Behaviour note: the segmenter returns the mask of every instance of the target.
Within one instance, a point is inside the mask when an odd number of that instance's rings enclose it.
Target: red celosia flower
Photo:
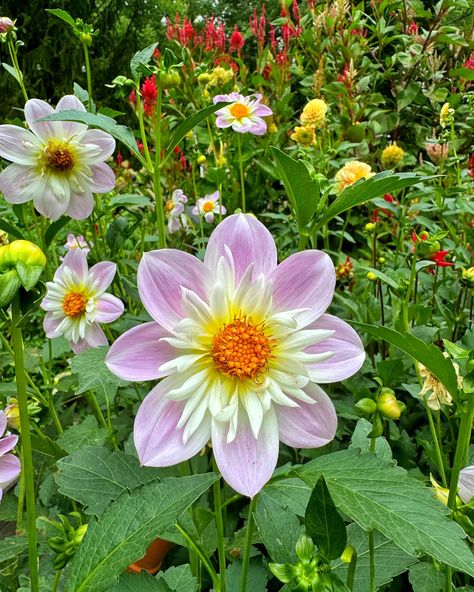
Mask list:
[[[418,33],[418,25],[415,21],[411,21],[411,22],[407,30],[407,33],[411,35],[417,35]]]
[[[256,37],[259,49],[262,49],[264,44],[265,38],[265,29],[266,25],[265,10],[265,3],[262,6],[260,19],[257,15],[256,8],[254,8],[253,15],[249,18],[250,26],[251,33]]]
[[[156,61],[160,61],[159,60],[161,56],[161,53],[159,49],[157,48],[156,47],[153,53],[153,57]]]
[[[474,178],[474,153],[473,153],[470,158],[469,163],[469,167],[467,171],[468,175]]]
[[[375,208],[373,213],[369,215],[370,222],[375,223],[379,221],[379,219],[378,212],[379,212],[378,208]]]
[[[442,267],[453,266],[454,264],[453,262],[445,261],[445,257],[449,254],[449,250],[440,250],[432,255],[431,258],[435,263],[437,267]]]
[[[157,97],[156,76],[155,75],[146,78],[141,87],[141,90],[143,106],[144,111],[147,116],[152,116],[156,103]]]
[[[240,32],[237,25],[235,25],[234,30],[230,37],[229,42],[229,47],[231,52],[237,52],[240,56],[240,53],[244,45],[245,41],[243,36]]]
[[[387,193],[385,194],[384,195],[384,200],[390,203],[394,203],[395,201],[394,197],[391,194]]]
[[[472,52],[469,57],[464,64],[463,67],[466,68],[474,70],[474,52]]]
[[[265,80],[269,80],[272,71],[272,67],[270,63],[267,63],[264,67],[262,71],[262,75]]]
[[[137,139],[136,141],[138,150],[141,152],[145,151],[144,150],[144,146],[143,143],[139,140]]]

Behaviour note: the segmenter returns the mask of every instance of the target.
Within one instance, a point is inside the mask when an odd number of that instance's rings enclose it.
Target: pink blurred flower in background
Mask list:
[[[225,215],[227,211],[225,207],[220,204],[220,192],[216,190],[213,194],[207,195],[197,200],[197,205],[193,207],[192,212],[194,216],[203,216],[206,222],[212,224],[214,221],[214,214]]]
[[[7,418],[4,412],[0,410],[0,502],[2,499],[4,490],[14,483],[19,477],[21,470],[21,464],[18,458],[14,454],[9,454],[16,445],[18,440],[18,435],[4,435],[7,428]]]

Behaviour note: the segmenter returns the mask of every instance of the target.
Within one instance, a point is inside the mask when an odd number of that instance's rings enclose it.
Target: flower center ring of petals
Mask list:
[[[229,108],[231,115],[237,119],[241,119],[247,116],[250,112],[249,108],[245,105],[241,103],[238,102],[234,104]]]
[[[62,304],[63,310],[66,315],[72,318],[76,318],[84,314],[86,310],[87,298],[83,293],[75,292],[68,292],[65,297]]]
[[[246,378],[255,379],[258,374],[266,369],[275,340],[265,335],[263,323],[254,324],[251,319],[244,316],[235,318],[232,322],[224,325],[217,334],[213,336],[211,351],[214,363],[218,371],[229,376],[238,378],[242,380]]]
[[[202,207],[202,208],[205,213],[211,212],[212,211],[214,207],[214,203],[212,202],[205,202]]]
[[[47,145],[45,149],[46,164],[51,168],[61,171],[67,171],[72,169],[75,164],[75,158],[67,142],[50,141]]]

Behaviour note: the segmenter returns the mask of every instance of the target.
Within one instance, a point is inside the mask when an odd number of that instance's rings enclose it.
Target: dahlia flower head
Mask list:
[[[85,107],[75,96],[67,95],[60,100],[55,109],[43,100],[32,99],[25,104],[24,113],[29,129],[12,125],[0,125],[0,156],[12,162],[0,174],[0,190],[9,203],[18,204],[33,200],[35,210],[54,221],[64,214],[76,219],[83,219],[90,215],[94,206],[93,193],[105,193],[113,189],[115,182],[115,177],[111,168],[104,162],[115,150],[115,141],[111,135],[101,130],[89,129],[84,123],[53,121],[41,122],[37,121],[56,112],[73,109],[85,112]]]
[[[139,408],[134,425],[134,443],[142,465],[160,467],[170,466],[194,457],[211,439],[213,452],[222,477],[239,493],[253,497],[271,477],[277,463],[280,440],[289,446],[300,448],[322,447],[334,438],[337,424],[336,412],[330,399],[318,383],[330,383],[342,380],[357,372],[365,358],[363,347],[356,332],[343,321],[325,312],[332,300],[335,284],[335,271],[330,257],[321,251],[310,250],[294,254],[277,266],[277,248],[269,231],[253,215],[233,214],[220,223],[210,237],[203,262],[188,253],[172,249],[155,250],[144,254],[138,268],[138,290],[143,303],[153,320],[130,329],[111,346],[106,359],[109,369],[123,379],[134,381],[162,380],[152,389]]]
[[[16,445],[19,437],[16,435],[5,434],[7,427],[7,417],[3,411],[0,411],[0,502],[2,499],[4,490],[14,483],[19,477],[21,470],[21,464],[18,458],[14,454],[9,454]]]
[[[122,314],[124,307],[120,299],[106,292],[113,280],[116,272],[116,264],[108,261],[101,262],[88,269],[87,255],[83,249],[77,248],[69,251],[64,258],[63,262],[56,271],[52,282],[46,282],[47,292],[41,304],[41,308],[47,312],[44,321],[44,329],[48,339],[63,336],[68,340],[72,350],[76,354],[88,348],[107,345],[108,341],[100,325],[113,322]]]
[[[467,504],[473,499],[474,495],[474,466],[472,465],[462,469],[459,476],[458,489],[459,496],[463,502],[463,503]]]
[[[206,195],[202,198],[198,198],[196,206],[195,205],[192,210],[192,214],[196,216],[203,216],[206,222],[212,224],[214,221],[215,214],[224,215],[228,212],[226,209],[220,202],[220,193],[218,190],[211,194]]]
[[[394,142],[382,150],[381,158],[382,166],[389,169],[396,167],[403,159],[405,154],[404,150],[395,143],[397,142]]]
[[[322,99],[313,99],[306,104],[300,116],[300,120],[304,126],[311,126],[315,129],[319,129],[323,128],[326,122],[326,115],[328,108],[327,104]]]
[[[184,212],[186,203],[188,202],[188,198],[180,188],[173,191],[170,199],[166,201],[165,206],[166,215],[168,219],[168,229],[171,235],[183,228],[183,229],[187,228],[187,218]]]
[[[363,178],[367,180],[375,174],[371,169],[370,165],[359,161],[349,161],[335,174],[336,189],[339,193],[351,185]]]
[[[262,95],[258,94],[246,96],[236,92],[233,92],[227,95],[218,95],[213,98],[213,103],[225,102],[232,103],[215,112],[217,117],[216,122],[217,127],[222,128],[232,127],[233,130],[240,133],[251,133],[258,136],[263,135],[267,129],[267,125],[263,117],[273,115],[272,111],[268,106],[261,104]]]

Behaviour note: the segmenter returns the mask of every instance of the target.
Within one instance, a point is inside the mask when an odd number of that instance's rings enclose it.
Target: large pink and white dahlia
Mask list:
[[[19,437],[15,435],[7,435],[2,438],[7,428],[7,418],[4,412],[0,410],[0,502],[3,496],[3,490],[13,484],[19,477],[21,470],[21,465],[19,459],[12,454],[9,454],[16,445]]]
[[[233,130],[240,133],[251,133],[259,136],[264,134],[267,129],[267,125],[263,117],[272,115],[272,110],[267,106],[261,103],[262,95],[258,94],[247,96],[242,95],[236,92],[233,92],[227,95],[218,95],[213,98],[213,103],[226,102],[232,103],[220,109],[215,113],[217,117],[216,122],[217,127],[222,128],[232,127]]]
[[[83,249],[76,248],[69,251],[64,258],[63,262],[56,271],[52,282],[47,282],[47,292],[41,304],[41,308],[47,312],[44,321],[44,329],[47,337],[52,338],[63,336],[68,340],[74,353],[78,353],[88,348],[106,345],[108,341],[100,325],[113,322],[122,314],[124,307],[120,299],[106,292],[113,280],[116,272],[116,264],[108,261],[101,262],[88,269],[87,254]]]
[[[81,123],[52,121],[38,123],[38,120],[53,113],[71,109],[86,111],[83,105],[75,96],[67,95],[60,100],[55,109],[43,100],[31,99],[25,105],[24,113],[29,130],[13,125],[0,125],[0,156],[13,162],[0,173],[0,190],[8,202],[16,204],[27,202],[32,200],[37,211],[43,215],[54,220],[66,213],[73,218],[82,219],[89,216],[94,206],[93,192],[102,193],[110,191],[115,186],[115,177],[111,168],[104,162],[115,150],[115,141],[111,135],[103,131],[94,129],[88,130],[87,125]]]
[[[335,284],[335,269],[328,255],[315,250],[296,253],[278,265],[275,243],[267,229],[252,215],[237,214],[222,221],[211,235],[203,262],[182,251],[166,249],[144,253],[138,269],[138,288],[143,304],[154,320],[125,332],[112,346],[107,357],[107,366],[121,378],[137,381],[164,378],[148,395],[139,409],[134,425],[134,441],[142,465],[169,466],[192,457],[211,439],[215,457],[223,477],[237,492],[253,497],[270,478],[277,462],[280,440],[292,447],[319,447],[329,442],[335,435],[337,420],[333,404],[317,383],[331,383],[349,377],[361,367],[365,356],[360,339],[351,327],[340,319],[324,313],[332,300]]]

